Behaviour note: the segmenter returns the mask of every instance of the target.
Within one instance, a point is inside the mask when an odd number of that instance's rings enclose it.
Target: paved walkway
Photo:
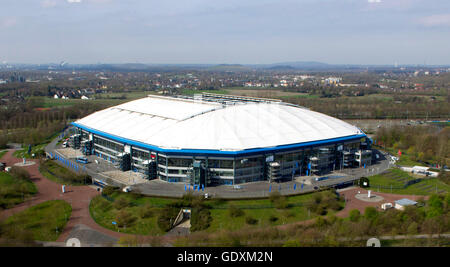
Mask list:
[[[103,235],[110,240],[118,240],[120,237],[133,235],[116,232],[102,227],[95,222],[90,215],[89,210],[89,204],[92,198],[100,194],[93,187],[87,186],[66,186],[66,193],[61,193],[61,185],[47,179],[39,172],[39,165],[38,160],[33,160],[36,164],[23,167],[30,173],[32,181],[35,183],[38,189],[38,193],[25,202],[10,209],[0,211],[0,221],[10,216],[27,208],[49,200],[54,200],[59,199],[64,200],[71,204],[72,208],[72,213],[66,226],[56,242],[65,242],[69,237],[73,237],[70,233],[76,233],[82,227],[98,233],[93,233],[94,235],[99,234]],[[373,192],[373,194],[381,196],[385,199],[380,202],[367,202],[357,199],[355,196],[358,192],[367,193],[364,189],[353,187],[339,191],[346,198],[346,207],[335,215],[339,217],[347,217],[351,209],[357,209],[364,213],[365,206],[374,206],[379,207],[382,203],[394,201],[403,198],[408,198],[413,200],[417,200],[423,196],[401,195]],[[9,150],[2,158],[2,162],[6,162],[8,167],[23,160],[13,157],[14,150]],[[161,236],[161,244],[169,244],[177,237],[172,235]],[[315,221],[311,220],[294,223],[292,224],[307,224]],[[153,236],[140,236],[145,240],[150,240]],[[281,225],[280,228],[284,228],[289,225]]]
[[[37,163],[36,164],[24,167],[31,175],[31,180],[34,182],[38,189],[38,193],[28,200],[10,209],[0,211],[0,220],[2,220],[29,207],[36,205],[49,200],[56,200],[58,199],[67,201],[72,207],[72,212],[68,222],[65,228],[57,241],[62,242],[66,241],[74,228],[78,225],[83,225],[101,233],[116,239],[127,234],[119,233],[104,228],[98,225],[91,217],[89,211],[89,204],[92,198],[99,194],[94,188],[87,186],[66,186],[66,193],[62,194],[61,185],[47,179],[39,172],[39,167],[38,160],[31,160]],[[14,157],[13,154],[14,150],[9,150],[2,158],[2,162],[6,162],[8,167],[23,160]]]
[[[404,195],[393,194],[374,192],[372,190],[372,195],[380,196],[384,199],[379,202],[371,202],[363,201],[355,197],[358,194],[367,194],[367,190],[357,187],[350,187],[343,189],[339,190],[339,194],[344,197],[345,201],[345,205],[344,209],[334,214],[338,217],[343,218],[348,217],[351,210],[356,209],[360,211],[363,214],[366,207],[375,207],[379,210],[381,210],[381,204],[389,202],[393,204],[397,200],[401,199],[406,198],[417,201],[418,199],[422,198],[426,200],[430,196]],[[294,223],[276,226],[280,229],[285,229],[289,227],[289,226],[302,224],[307,225],[314,223],[316,220],[315,218],[309,220],[296,222]]]

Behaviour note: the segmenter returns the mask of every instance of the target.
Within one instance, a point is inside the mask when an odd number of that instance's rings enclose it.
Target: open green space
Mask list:
[[[1,237],[11,239],[22,239],[44,241],[55,241],[63,230],[71,214],[72,210],[70,204],[62,200],[51,200],[31,207],[21,212],[15,214],[0,223]]]
[[[19,158],[25,158],[29,159],[34,157],[31,156],[34,154],[37,156],[45,154],[44,149],[47,144],[48,143],[43,143],[45,144],[41,144],[33,146],[32,145],[31,151],[28,155],[28,146],[26,146],[26,148],[20,150],[16,150],[13,154],[14,157]]]
[[[239,200],[225,200],[221,199],[203,200],[195,199],[189,204],[182,205],[184,200],[141,196],[136,194],[116,192],[106,196],[97,196],[91,201],[90,208],[91,215],[98,224],[106,228],[117,231],[135,234],[150,235],[160,235],[166,232],[159,227],[158,220],[169,211],[176,215],[181,207],[191,206],[192,217],[190,225],[195,225],[199,231],[204,230],[208,232],[213,232],[219,230],[236,230],[247,227],[254,228],[278,225],[307,220],[321,215],[332,214],[343,208],[344,203],[336,198],[335,194],[330,191],[287,197],[279,197],[275,200],[271,199]],[[123,219],[128,222],[120,227],[112,223]],[[143,216],[146,212],[150,216]]]
[[[106,198],[103,196],[98,196],[92,199],[90,205],[90,213],[93,219],[101,226],[114,231],[118,231],[132,234],[153,235],[161,235],[165,233],[158,226],[157,220],[165,205],[173,202],[176,200],[162,198],[146,197],[141,197],[136,195],[116,192]],[[129,217],[128,224],[120,227],[112,223],[118,221],[121,211],[126,213],[124,214]],[[146,208],[149,209],[147,216],[141,216],[141,210]],[[120,199],[124,200],[125,206],[122,207],[114,202],[120,202]]]
[[[64,184],[68,185],[77,186],[89,184],[91,183],[91,177],[84,173],[78,173],[73,171],[58,164],[54,161],[50,160],[42,160],[40,163],[39,170],[41,174],[50,180],[60,184]]]
[[[448,185],[436,178],[425,177],[417,176],[414,177],[407,173],[399,169],[393,168],[388,171],[388,172],[368,177],[369,179],[370,185],[369,189],[379,192],[388,193],[398,194],[415,195],[429,195],[437,193],[443,193],[450,192],[450,185]],[[420,178],[421,180],[420,182],[405,186],[406,182],[414,180]]]
[[[246,227],[262,227],[285,224],[294,222],[307,220],[315,217],[318,215],[312,211],[308,211],[309,207],[308,204],[313,200],[314,196],[322,193],[316,193],[312,194],[308,194],[293,196],[285,198],[287,204],[281,208],[277,208],[275,204],[269,199],[247,200],[236,200],[224,201],[220,204],[212,204],[211,215],[212,219],[211,224],[207,231],[212,232],[223,229],[230,230],[237,230]],[[230,214],[230,207],[235,207],[243,211],[242,216],[231,217]],[[252,218],[256,220],[253,224],[249,224],[247,218]]]
[[[34,183],[29,180],[19,178],[14,176],[9,173],[5,172],[0,172],[0,209],[7,209],[24,202],[28,198],[32,195],[37,193],[37,189]]]

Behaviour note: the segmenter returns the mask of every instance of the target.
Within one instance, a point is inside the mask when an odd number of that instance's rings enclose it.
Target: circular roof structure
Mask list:
[[[75,126],[107,135],[154,146],[164,149],[191,149],[233,151],[272,147],[336,139],[346,137],[359,137],[366,136],[360,129],[341,120],[300,107],[280,102],[236,102],[229,104],[192,99],[183,99],[168,97],[149,96],[145,98],[136,100],[96,112],[75,122]]]

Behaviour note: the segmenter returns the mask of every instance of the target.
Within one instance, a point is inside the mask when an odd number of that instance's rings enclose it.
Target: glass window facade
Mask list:
[[[320,147],[307,147],[293,151],[257,155],[246,157],[232,158],[208,156],[206,155],[201,157],[184,155],[182,156],[168,155],[136,147],[131,147],[132,165],[132,169],[138,171],[145,170],[145,166],[142,165],[144,161],[154,159],[158,162],[156,170],[158,178],[170,182],[187,182],[191,179],[193,164],[195,160],[199,160],[206,170],[207,176],[211,184],[238,184],[266,180],[268,180],[267,167],[266,157],[271,157],[280,164],[280,173],[282,178],[290,178],[294,175],[305,175],[308,170],[308,165],[311,164],[313,169],[323,171],[328,171],[340,168],[354,166],[346,162],[352,160],[352,157],[348,157],[346,153],[350,151],[355,155],[355,152],[361,150],[361,140],[357,140],[349,142],[338,143]],[[124,144],[94,135],[94,147],[96,155],[108,158],[114,160],[118,153],[124,153]],[[79,131],[85,140],[89,138],[89,132],[85,131]],[[371,154],[363,156],[363,159],[369,158]]]

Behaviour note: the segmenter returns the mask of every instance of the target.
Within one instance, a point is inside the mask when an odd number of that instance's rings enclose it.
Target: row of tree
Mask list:
[[[440,165],[450,165],[450,127],[441,128],[432,126],[396,126],[388,128],[380,128],[377,132],[375,138],[378,145],[389,148],[398,149],[410,157],[411,160],[416,161],[416,160],[424,162],[437,163]]]

